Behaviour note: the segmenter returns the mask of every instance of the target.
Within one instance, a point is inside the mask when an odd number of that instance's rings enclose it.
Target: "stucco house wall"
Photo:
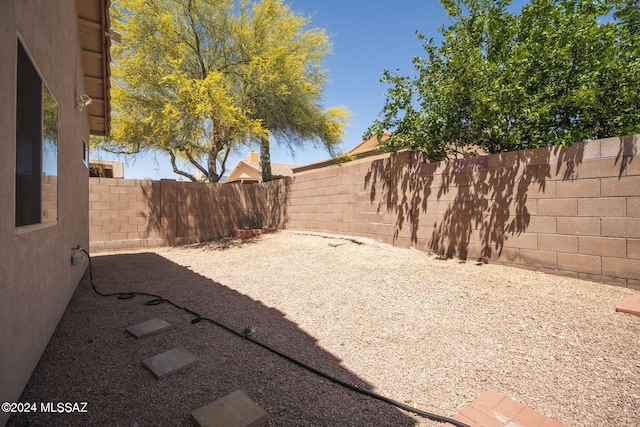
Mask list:
[[[76,109],[76,97],[85,92],[78,15],[75,0],[42,1],[38,0],[1,0],[0,6],[0,261],[0,402],[17,402],[87,266],[87,261],[71,264],[72,248],[78,245],[88,248],[88,169],[83,158],[85,153],[83,141],[89,142],[89,111]],[[16,227],[16,126],[17,56],[19,39],[36,69],[58,104],[57,203],[55,221]],[[96,10],[104,10],[105,0],[83,0],[96,3]],[[0,411],[0,426],[6,423],[10,415]]]

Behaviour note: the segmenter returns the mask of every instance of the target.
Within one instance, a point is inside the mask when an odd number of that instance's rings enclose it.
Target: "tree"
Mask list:
[[[463,148],[473,146],[490,153],[561,144],[566,146],[578,141],[639,132],[640,82],[638,40],[638,0],[532,0],[518,15],[508,12],[509,0],[441,0],[451,20],[451,25],[440,29],[444,39],[440,46],[420,35],[428,58],[414,58],[415,78],[384,71],[382,81],[391,85],[380,119],[373,123],[367,134],[390,131],[394,134],[385,144],[391,151],[405,146],[424,152],[429,159],[436,160],[455,156]]]
[[[242,57],[251,58],[245,70],[246,93],[246,106],[252,113],[250,117],[260,120],[269,135],[260,135],[260,142],[262,181],[271,181],[270,156],[270,135],[278,142],[285,143],[291,152],[308,142],[324,146],[332,156],[343,135],[343,129],[349,113],[342,107],[323,109],[319,102],[322,98],[324,87],[327,81],[326,70],[322,68],[322,58],[330,52],[330,45],[325,32],[317,29],[305,30],[309,22],[306,18],[295,14],[281,1],[262,1],[258,3],[241,2],[238,38]]]
[[[101,140],[100,146],[110,151],[129,154],[147,151],[160,151],[169,155],[175,173],[195,181],[197,177],[179,168],[178,158],[196,167],[209,181],[216,182],[224,172],[228,155],[241,145],[275,136],[285,136],[301,147],[307,140],[320,141],[329,149],[333,148],[342,136],[346,111],[338,108],[339,114],[331,114],[334,109],[323,110],[318,102],[326,79],[321,60],[329,50],[328,38],[321,29],[304,30],[307,20],[294,14],[280,0],[266,0],[253,4],[246,0],[241,1],[236,14],[233,0],[122,0],[113,12],[116,29],[124,35],[122,44],[114,45],[112,104],[114,108],[112,138]],[[273,33],[281,39],[260,38],[260,33]],[[300,113],[301,106],[311,105],[310,114]],[[299,126],[300,117],[308,119],[304,126]],[[314,129],[332,129],[327,133],[320,133]],[[267,15],[270,20],[257,19]]]

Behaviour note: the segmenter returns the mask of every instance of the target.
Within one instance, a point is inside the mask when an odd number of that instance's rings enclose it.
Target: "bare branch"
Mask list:
[[[195,160],[192,156],[190,152],[185,150],[185,153],[190,163],[192,164],[201,172],[206,176],[208,176],[208,171]]]
[[[224,176],[224,174],[226,170],[226,162],[230,153],[231,149],[227,145],[227,149],[225,153],[225,154],[221,163],[221,168],[220,177]]]
[[[166,150],[170,157],[171,164],[173,168],[174,173],[183,176],[187,178],[193,182],[197,182],[197,180],[194,176],[179,169],[178,168],[176,162],[176,157],[172,150]]]

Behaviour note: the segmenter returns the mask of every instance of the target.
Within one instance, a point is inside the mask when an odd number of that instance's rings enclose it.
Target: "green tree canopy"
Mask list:
[[[474,147],[490,153],[561,144],[566,146],[578,141],[640,132],[640,5],[638,0],[532,0],[518,15],[508,12],[509,0],[442,0],[452,24],[439,30],[444,38],[440,45],[419,35],[424,42],[426,58],[414,57],[415,76],[403,76],[384,70],[382,81],[390,85],[380,119],[374,122],[365,136],[386,131],[394,133],[384,144],[389,151],[404,147],[424,152],[429,159],[436,160],[455,156],[463,149]]]
[[[123,42],[113,47],[113,83],[112,94],[113,116],[112,137],[98,141],[100,147],[112,152],[131,153],[159,151],[169,155],[175,173],[196,180],[193,174],[180,168],[178,158],[192,165],[211,181],[217,181],[223,173],[229,153],[247,143],[262,141],[263,150],[268,150],[270,137],[297,148],[309,142],[324,145],[330,152],[341,140],[348,112],[341,107],[324,109],[320,103],[327,74],[322,67],[322,58],[330,52],[330,43],[323,30],[306,28],[310,21],[295,14],[280,0],[262,0],[258,2],[225,0],[121,0],[113,6],[115,28],[123,34]]]

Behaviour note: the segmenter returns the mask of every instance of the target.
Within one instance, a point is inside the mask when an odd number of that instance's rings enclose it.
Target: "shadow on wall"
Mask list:
[[[235,228],[260,228],[264,227],[285,228],[287,221],[287,207],[291,178],[261,184],[238,184],[188,183],[169,180],[153,181],[149,186],[143,187],[143,195],[149,207],[148,214],[142,213],[147,225],[147,235],[158,235],[170,244],[176,244],[206,241],[230,235]]]
[[[261,184],[255,184],[262,187],[262,203],[257,206],[257,210],[261,213],[264,227],[285,229],[288,221],[288,215],[287,208],[289,200],[293,178],[288,177],[279,180]]]
[[[619,149],[615,159],[615,165],[619,165],[619,169],[618,178],[621,179],[627,169],[627,168],[634,160],[637,153],[638,146],[640,146],[640,141],[638,141],[638,135],[628,135],[630,136],[619,137],[620,143]]]
[[[377,203],[377,212],[387,211],[398,215],[393,226],[393,241],[395,242],[405,227],[409,227],[410,238],[412,243],[417,243],[420,221],[420,213],[426,211],[428,200],[432,193],[433,176],[425,176],[417,179],[424,164],[420,156],[405,152],[398,155],[393,155],[389,158],[373,161],[370,168],[365,177],[364,189],[370,188],[370,203]]]
[[[578,166],[583,162],[585,143],[577,143],[569,147],[550,147],[426,164],[421,154],[404,152],[385,159],[373,161],[365,177],[364,188],[369,188],[370,202],[378,204],[377,210],[395,213],[393,242],[404,236],[409,237],[411,245],[449,257],[486,259],[495,259],[501,256],[507,242],[527,231],[536,212],[530,212],[532,199],[544,197],[549,181],[574,181],[578,179]],[[634,136],[620,137],[620,148],[615,160],[621,177],[635,156]]]
[[[236,390],[242,390],[255,402],[269,413],[269,425],[305,426],[310,425],[378,425],[413,426],[416,421],[394,407],[343,388],[304,370],[256,345],[207,322],[191,323],[191,316],[166,304],[148,306],[143,303],[151,298],[139,296],[125,301],[114,297],[101,297],[93,293],[85,275],[21,398],[22,402],[88,402],[88,413],[63,414],[38,412],[15,415],[8,425],[134,425],[191,425],[189,418],[191,412]],[[341,361],[318,346],[315,339],[286,318],[285,314],[234,290],[153,253],[138,253],[93,257],[93,267],[97,288],[104,293],[137,291],[157,294],[206,317],[214,319],[238,331],[249,325],[256,326],[255,339],[346,382],[371,391],[372,386],[340,365]],[[159,381],[141,365],[142,360],[170,349],[181,345],[199,357],[200,364]],[[171,323],[174,327],[159,334],[138,340],[128,335],[124,328],[155,317]]]

